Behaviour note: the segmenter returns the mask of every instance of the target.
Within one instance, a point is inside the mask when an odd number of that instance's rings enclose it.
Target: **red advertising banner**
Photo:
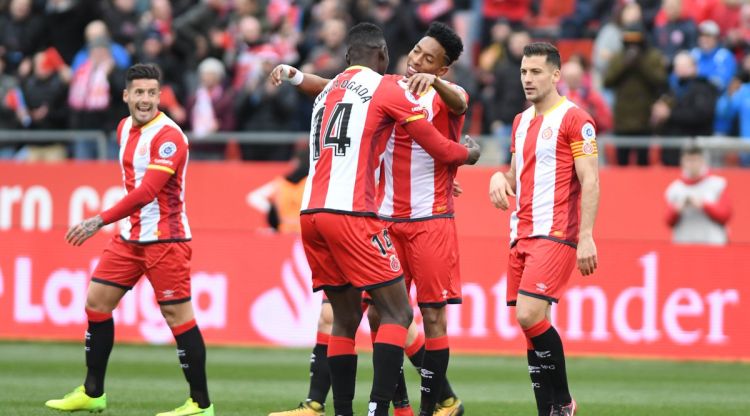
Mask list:
[[[570,354],[595,354],[669,357],[683,359],[749,359],[750,326],[740,312],[750,307],[750,227],[739,214],[732,221],[732,244],[724,248],[670,245],[669,231],[663,223],[663,189],[678,172],[669,170],[602,171],[603,200],[596,232],[601,267],[592,278],[574,274],[553,318]],[[193,296],[198,321],[208,343],[299,346],[313,344],[321,295],[310,292],[310,273],[298,236],[275,235],[263,230],[263,217],[248,205],[247,194],[285,171],[285,165],[211,164],[194,163],[188,175],[188,214],[194,234],[192,274]],[[116,230],[114,226],[77,248],[63,243],[67,227],[117,201],[122,196],[116,164],[37,165],[0,164],[0,338],[81,340],[85,327],[84,302],[89,277],[103,246]],[[468,169],[459,174],[466,193],[459,199],[457,219],[460,238],[464,305],[448,307],[452,349],[473,352],[520,352],[525,344],[510,309],[505,306],[505,272],[508,248],[507,213],[499,213],[486,201],[488,169]],[[125,297],[115,314],[117,339],[125,341],[163,343],[173,339],[155,303],[151,286],[144,280]],[[750,196],[732,194],[735,212],[750,212]],[[750,178],[750,172],[730,171],[730,187]]]

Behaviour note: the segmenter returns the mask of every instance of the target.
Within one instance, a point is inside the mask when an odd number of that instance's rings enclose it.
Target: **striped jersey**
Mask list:
[[[435,217],[452,216],[454,212],[453,203],[453,182],[458,166],[437,162],[399,126],[392,137],[388,140],[383,164],[384,170],[379,215],[389,220],[414,220]],[[460,143],[460,136],[465,119],[464,115],[453,114],[434,88],[430,89],[418,99],[420,105],[424,110],[427,119],[447,138]],[[468,95],[460,86],[450,83],[448,84],[462,92],[468,101]],[[406,89],[406,84],[402,79],[401,84]]]
[[[381,163],[387,141],[390,137],[396,124],[402,125],[426,117],[417,99],[408,91],[399,86],[400,76],[379,74],[371,69],[360,66],[352,66],[330,81],[314,101],[310,138],[310,169],[303,196],[301,213],[324,211],[354,214],[376,215],[378,209],[376,201]]]
[[[147,169],[156,169],[171,173],[171,177],[153,200],[131,215],[121,233],[122,238],[127,241],[142,243],[162,241],[183,241],[192,239],[185,210],[185,178],[188,159],[188,140],[178,125],[165,114],[160,112],[153,120],[142,126],[135,126],[131,117],[127,117],[120,122],[117,129],[117,135],[120,146],[119,155],[125,189],[128,193],[139,187]]]
[[[563,97],[555,107],[543,114],[537,115],[533,106],[516,116],[512,128],[511,152],[515,154],[516,184],[516,209],[511,216],[511,243],[526,237],[545,237],[573,244],[577,243],[579,230],[581,187],[575,171],[574,159],[579,157],[596,156],[597,150],[595,125],[590,115]]]

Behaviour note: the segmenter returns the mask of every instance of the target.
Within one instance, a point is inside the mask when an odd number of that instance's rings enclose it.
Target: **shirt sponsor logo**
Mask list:
[[[172,166],[174,165],[173,161],[165,159],[161,159],[160,157],[160,159],[156,159],[155,158],[154,163],[162,164],[163,165]]]
[[[159,148],[158,153],[161,158],[169,158],[173,156],[176,152],[177,148],[176,144],[173,142],[164,142]]]

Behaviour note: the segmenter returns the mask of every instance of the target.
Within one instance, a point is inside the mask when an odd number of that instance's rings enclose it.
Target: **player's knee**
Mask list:
[[[529,328],[536,324],[543,319],[545,319],[545,315],[544,310],[540,311],[535,310],[531,308],[516,308],[516,317],[517,321],[522,328]]]
[[[89,310],[105,314],[112,313],[115,307],[107,304],[107,303],[97,299],[93,299],[87,298],[85,307]]]
[[[423,308],[422,311],[423,324],[426,336],[431,338],[443,336],[446,332],[447,324],[445,313],[445,307],[441,308]]]
[[[411,307],[402,310],[398,310],[395,315],[394,320],[400,325],[406,328],[410,325],[413,319],[413,312]]]

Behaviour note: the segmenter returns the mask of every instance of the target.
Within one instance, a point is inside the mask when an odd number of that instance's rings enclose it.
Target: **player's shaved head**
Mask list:
[[[384,72],[388,64],[387,48],[383,32],[381,28],[371,23],[359,23],[350,29],[347,38],[347,60],[350,65],[361,64],[369,67],[379,72]],[[386,64],[383,67],[383,58]]]

